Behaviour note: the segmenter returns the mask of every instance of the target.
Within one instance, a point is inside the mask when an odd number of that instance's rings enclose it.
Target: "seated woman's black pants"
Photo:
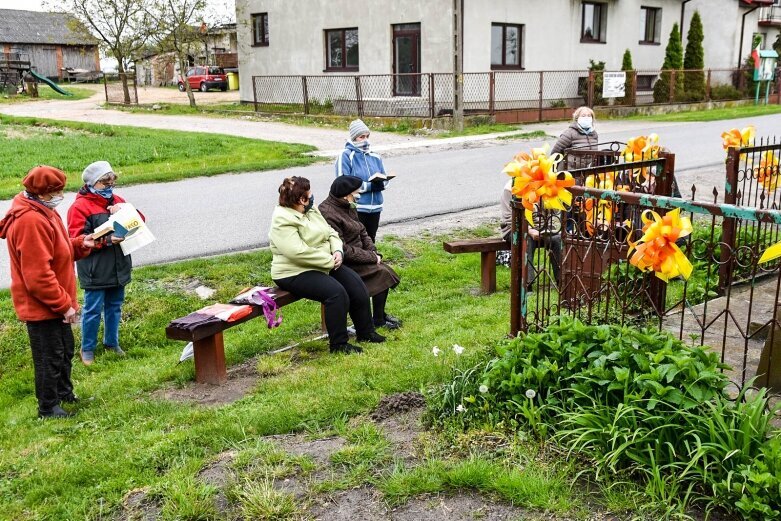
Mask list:
[[[347,343],[348,339],[346,324],[348,311],[356,330],[356,335],[360,338],[369,336],[374,330],[371,315],[368,292],[365,285],[359,276],[347,266],[343,266],[327,274],[317,271],[307,271],[295,276],[274,280],[279,287],[300,297],[320,302],[325,306],[325,321],[330,345],[335,346]]]

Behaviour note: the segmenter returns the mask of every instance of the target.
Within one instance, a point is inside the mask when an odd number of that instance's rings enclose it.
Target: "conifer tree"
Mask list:
[[[626,49],[623,56],[621,70],[626,72],[625,96],[617,100],[618,103],[630,105],[634,103],[632,96],[634,81],[632,58],[630,50]]]
[[[683,66],[686,72],[684,74],[684,83],[685,97],[686,101],[702,101],[705,97],[704,56],[703,40],[704,36],[703,31],[703,25],[698,11],[695,11],[691,20],[687,36],[687,42]]]
[[[678,23],[675,23],[671,31],[665,53],[665,58],[662,67],[663,71],[654,86],[654,102],[659,103],[669,102],[682,98],[684,89],[683,82],[683,76],[680,72],[683,65],[683,50]],[[670,99],[670,90],[671,70],[675,70],[675,85],[673,99]]]

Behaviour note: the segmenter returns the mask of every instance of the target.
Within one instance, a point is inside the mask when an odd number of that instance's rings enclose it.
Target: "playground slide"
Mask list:
[[[72,96],[72,94],[62,89],[55,83],[51,81],[47,78],[38,74],[34,71],[30,70],[29,73],[35,78],[39,81],[44,83],[51,87],[55,91],[65,96]]]

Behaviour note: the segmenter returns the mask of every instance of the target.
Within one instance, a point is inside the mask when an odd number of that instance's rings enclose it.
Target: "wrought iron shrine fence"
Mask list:
[[[669,197],[674,188],[674,154],[662,154],[657,158],[576,169],[571,172],[580,185],[570,188],[574,198],[569,212],[543,210],[534,217],[534,238],[520,202],[513,201],[511,305],[511,333],[539,330],[560,315],[571,316],[587,323],[611,323],[646,326],[666,330],[681,340],[709,346],[720,352],[722,360],[733,368],[730,378],[741,385],[757,374],[757,384],[781,388],[781,355],[781,327],[777,305],[781,280],[777,260],[763,265],[757,262],[765,248],[761,233],[736,234],[738,230],[781,226],[781,210],[742,207],[718,202],[718,193],[711,203],[694,201],[695,189],[686,197]],[[633,244],[643,235],[643,217],[662,216],[677,209],[694,224],[692,233],[676,242],[694,267],[688,280],[677,278],[665,283],[652,272],[642,272],[627,260]],[[629,192],[622,182],[634,183]]]
[[[640,106],[644,105],[749,99],[754,97],[754,84],[750,77],[751,71],[743,69],[709,69],[705,70],[642,70],[626,71],[626,85],[624,97],[603,98],[604,71],[575,70],[557,71],[494,71],[463,74],[463,109],[466,114],[504,115],[522,121],[538,121],[569,118],[574,108],[582,105],[597,106]],[[321,114],[433,118],[451,115],[454,109],[456,76],[451,73],[417,73],[413,74],[279,76],[253,76],[253,99],[256,111],[272,113]],[[781,102],[780,83],[773,83],[770,88],[773,103]]]

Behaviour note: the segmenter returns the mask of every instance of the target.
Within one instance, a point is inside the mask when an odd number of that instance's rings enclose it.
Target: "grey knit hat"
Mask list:
[[[98,161],[92,163],[85,168],[82,174],[82,179],[84,183],[90,186],[94,186],[96,182],[106,175],[113,172],[111,165],[106,161]]]
[[[366,124],[360,119],[356,119],[350,123],[349,130],[350,141],[355,141],[356,138],[361,135],[370,133],[370,131]]]

